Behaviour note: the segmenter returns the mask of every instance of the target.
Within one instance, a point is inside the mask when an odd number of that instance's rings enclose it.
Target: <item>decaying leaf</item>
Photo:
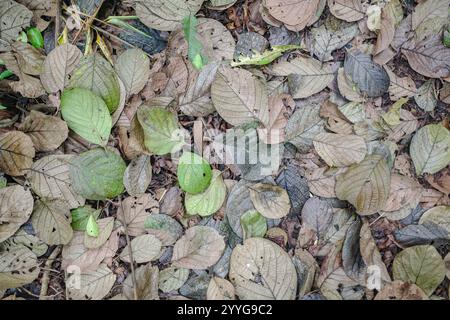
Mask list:
[[[0,252],[0,290],[18,287],[30,283],[38,277],[40,270],[36,255],[30,250],[24,246],[18,245],[10,248],[6,251]]]
[[[33,209],[33,199],[29,190],[25,190],[22,186],[17,185],[3,188],[0,189],[0,243],[6,240],[11,236],[27,221],[31,214]]]
[[[149,185],[152,178],[152,168],[150,156],[146,155],[142,155],[132,160],[125,170],[123,178],[123,182],[128,194],[134,196],[145,193],[145,192]]]
[[[114,284],[116,279],[116,276],[106,265],[102,264],[97,270],[93,271],[89,271],[79,274],[81,275],[74,274],[70,277],[80,277],[79,282],[80,280],[79,288],[68,288],[68,298],[75,300],[101,300],[107,295]],[[71,278],[69,277],[67,281],[70,282]]]
[[[368,155],[361,163],[352,165],[344,174],[337,177],[335,190],[336,194],[339,199],[346,200],[355,206],[357,212],[362,215],[367,215],[375,213],[385,206],[389,194],[390,186],[390,173],[385,158],[379,155]]]
[[[234,287],[228,280],[217,277],[212,277],[208,287],[207,294],[207,300],[234,300],[235,298],[235,291]]]
[[[216,230],[209,227],[201,226],[195,226],[188,229],[183,237],[180,238],[175,244],[172,259],[172,264],[177,267],[192,269],[205,269],[215,264],[221,256],[225,248],[225,243],[223,239]]]
[[[144,234],[136,237],[125,247],[119,257],[124,261],[130,263],[143,263],[155,260],[159,256],[161,249],[162,244],[160,240],[153,235],[148,235]],[[130,256],[130,250],[133,253]],[[132,256],[133,262],[131,259]]]
[[[251,200],[257,211],[267,218],[274,219],[282,218],[288,214],[291,208],[290,201],[289,197],[286,191],[282,188],[278,186],[269,184],[259,183],[249,187]]]
[[[363,7],[361,0],[328,0],[328,6],[331,12],[334,16],[338,18],[349,22],[361,20],[365,15],[365,10]]]
[[[142,50],[138,49],[129,49],[120,55],[115,66],[116,71],[118,75],[124,84],[128,95],[136,94],[142,90],[147,82],[150,72],[150,61],[148,57]]]
[[[130,300],[158,300],[158,286],[159,272],[158,267],[152,266],[149,262],[148,264],[141,266],[135,270],[136,288],[134,288],[133,274],[129,275],[124,282],[124,288],[123,292],[125,297]],[[134,295],[136,291],[137,295]]]
[[[0,135],[0,169],[7,174],[14,176],[21,176],[28,172],[32,164],[33,159],[35,155],[35,150],[31,138],[22,132],[18,131],[10,131]]]
[[[230,262],[230,271],[229,276],[231,281],[235,287],[236,295],[243,300],[259,300],[263,299],[270,300],[291,300],[295,298],[297,286],[297,276],[295,268],[288,254],[276,244],[266,239],[260,238],[251,238],[244,241],[244,245],[237,245],[233,251]]]

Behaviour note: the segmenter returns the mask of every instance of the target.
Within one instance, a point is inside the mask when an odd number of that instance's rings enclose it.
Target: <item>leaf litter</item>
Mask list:
[[[450,51],[448,44],[448,0],[425,0],[420,2],[347,0],[170,1],[155,0],[119,1],[114,7],[100,1],[76,0],[72,5],[10,0],[0,3],[0,299],[181,299],[368,299],[449,299],[450,199],[450,123],[449,119]]]

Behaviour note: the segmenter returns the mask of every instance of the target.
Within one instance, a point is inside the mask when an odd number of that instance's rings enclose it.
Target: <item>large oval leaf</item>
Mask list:
[[[286,190],[276,185],[262,183],[258,183],[249,187],[251,200],[257,211],[267,218],[272,219],[278,219],[283,217],[287,215],[291,209],[290,200]]]
[[[393,264],[393,274],[394,280],[408,281],[420,287],[429,297],[434,291],[445,278],[445,268],[443,259],[435,248],[429,245],[421,245],[405,249],[396,255]]]
[[[158,155],[162,155],[170,153],[174,153],[180,150],[184,143],[184,137],[181,132],[177,117],[169,111],[161,107],[154,107],[143,105],[138,108],[137,115],[138,120],[141,125],[144,132],[144,139],[145,147],[151,152]]]
[[[193,215],[197,214],[201,216],[207,216],[212,214],[218,211],[221,207],[225,199],[226,195],[226,186],[223,180],[221,172],[217,170],[213,170],[210,184],[207,189],[203,192],[199,194],[191,195],[193,194],[186,194],[185,199],[185,204],[186,210],[188,214]]]
[[[212,171],[210,166],[208,162],[204,159],[198,155],[190,152],[184,152],[182,156],[180,157],[177,170],[178,181],[182,189],[187,192],[193,194],[197,194],[203,192],[209,185],[211,181],[212,175]]]
[[[19,129],[28,135],[31,139],[35,147],[36,151],[52,151],[58,148],[68,137],[68,128],[66,123],[58,117],[46,115],[33,109],[28,116],[24,120],[20,126]]]
[[[27,175],[29,181],[34,192],[41,197],[51,200],[59,199],[64,200],[67,202],[70,208],[75,208],[84,205],[85,200],[74,191],[69,173],[70,169],[69,163],[74,156],[70,155],[48,155],[36,161]]]
[[[117,216],[118,220],[126,227],[127,231],[130,236],[138,236],[145,233],[144,225],[147,218],[154,215],[158,214],[159,210],[159,205],[158,201],[153,198],[151,194],[146,193],[136,196],[128,197],[122,201],[121,205],[118,209]]]
[[[296,99],[301,98],[305,98],[321,91],[329,85],[333,79],[334,75],[329,64],[324,64],[314,58],[298,57],[288,62],[284,61],[274,64],[271,69],[274,74],[280,76],[288,76],[290,90],[292,97]]]
[[[335,189],[337,197],[342,200],[348,200],[356,209],[357,213],[364,215],[369,215],[375,213],[384,208],[389,195],[390,183],[390,171],[388,166],[384,157],[380,155],[368,155],[361,163],[352,165],[345,173],[337,177]]]
[[[10,176],[20,176],[25,174],[29,170],[32,165],[33,159],[35,155],[35,151],[32,140],[25,133],[18,131],[10,131],[0,135],[0,169]]]
[[[364,158],[367,152],[366,143],[362,137],[355,135],[350,135],[327,133],[323,132],[316,135],[313,139],[313,143],[316,150],[319,155],[329,166],[344,167],[352,164],[361,162]]]
[[[122,158],[115,152],[109,149],[105,149],[97,148],[80,154],[70,161],[70,177],[72,181],[75,192],[87,199],[94,200],[101,200],[113,198],[122,193],[124,189],[123,181],[123,177],[126,166]]]
[[[150,61],[147,55],[140,49],[128,49],[118,57],[115,67],[118,75],[122,81],[125,86],[126,90],[128,96],[134,94],[139,93],[144,87],[149,77],[150,71]]]
[[[67,244],[72,239],[73,233],[68,217],[70,216],[70,211],[67,203],[61,200],[53,200],[49,201],[39,200],[36,203],[31,220],[33,227],[37,234],[37,236],[49,245],[62,244]]]
[[[82,57],[71,77],[69,86],[72,88],[86,88],[102,98],[108,108],[110,113],[113,113],[119,105],[120,101],[120,89],[119,80],[114,70],[108,61],[98,54],[95,54]]]
[[[388,90],[390,81],[388,74],[381,66],[373,62],[370,56],[358,50],[354,51],[347,51],[347,52],[344,64],[344,72],[350,77],[352,81],[356,83],[359,89],[370,97],[379,97]]]
[[[0,5],[0,51],[5,51],[5,49],[8,49],[10,43],[16,40],[20,31],[24,28],[28,27],[34,14],[28,8],[21,4],[11,0],[6,1],[2,1]]]
[[[52,93],[59,91],[63,91],[68,83],[69,76],[78,64],[82,54],[80,50],[76,46],[69,43],[67,43],[56,47],[50,52],[46,58],[43,65],[43,72],[41,75],[41,83],[47,92]]]
[[[225,248],[225,243],[222,236],[213,228],[204,226],[195,226],[186,230],[185,235],[178,240],[175,244],[172,259],[172,264],[177,267],[192,269],[206,269],[216,263],[220,258]]]
[[[261,81],[257,79],[249,72],[243,69],[233,69],[223,66],[218,69],[215,78],[211,86],[211,97],[214,105],[219,114],[224,120],[233,125],[240,125],[257,120],[266,125],[268,124],[268,101],[267,92],[265,86]]]
[[[143,263],[155,260],[159,256],[161,249],[162,244],[160,240],[153,235],[140,235],[132,240],[123,250],[119,257],[124,261],[130,263]],[[131,247],[132,256],[130,254],[130,245]],[[130,260],[133,258],[134,261]]]
[[[70,129],[88,141],[94,143],[104,146],[107,144],[112,125],[112,120],[107,107],[101,98],[89,90],[81,88],[73,88],[75,89],[65,90],[61,97],[61,113],[64,119],[67,123]]]
[[[73,274],[68,278],[67,282],[72,283],[76,283],[76,281],[79,281],[79,287],[75,286],[67,288],[68,299],[79,300],[100,300],[104,298],[109,292],[113,286],[116,279],[116,275],[105,265],[107,264],[102,264],[97,270],[84,272],[80,274]],[[79,277],[79,279],[71,279],[71,277]]]
[[[297,286],[297,273],[291,259],[287,253],[274,243],[266,239],[260,238],[251,238],[244,241],[244,245],[237,245],[234,249],[231,256],[229,278],[235,287],[237,296],[243,300],[292,300],[295,298]]]
[[[411,142],[410,149],[410,154],[416,170],[416,174],[420,175],[424,173],[429,173],[434,174],[447,166],[450,162],[450,133],[446,128],[439,124],[430,124],[418,130],[418,131],[414,136]]]

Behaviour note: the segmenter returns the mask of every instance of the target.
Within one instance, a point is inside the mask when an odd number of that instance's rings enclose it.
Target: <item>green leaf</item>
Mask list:
[[[73,188],[75,192],[87,199],[94,200],[103,200],[113,198],[120,194],[124,191],[123,177],[126,165],[122,158],[115,152],[110,149],[98,148],[81,153],[70,162],[70,177],[73,183]]]
[[[392,127],[396,126],[396,125],[400,124],[400,114],[401,108],[408,100],[408,98],[401,98],[392,105],[388,112],[385,113],[381,115],[381,116],[386,124]]]
[[[183,30],[185,38],[188,44],[188,57],[189,59],[197,70],[202,69],[207,62],[206,57],[202,55],[203,48],[202,43],[198,40],[197,27],[198,22],[195,16],[189,15],[184,18],[182,24],[183,22]]]
[[[88,89],[103,99],[111,114],[119,107],[120,99],[120,87],[118,77],[115,72],[110,63],[98,54],[91,55],[82,57],[77,67],[74,71],[70,80],[69,88],[75,88],[75,87]]]
[[[244,65],[265,65],[269,64],[279,57],[283,55],[284,53],[288,51],[297,49],[301,49],[302,47],[298,45],[274,45],[270,50],[266,50],[262,53],[255,51],[252,56],[242,56],[238,57],[238,61],[232,61],[231,64],[232,67]]]
[[[210,166],[208,162],[198,155],[190,152],[184,152],[182,156],[180,157],[177,170],[178,181],[182,189],[187,192],[191,194],[197,194],[203,192],[210,184],[212,176],[212,171]]]
[[[86,232],[89,236],[97,238],[99,234],[99,227],[96,221],[96,219],[93,215],[89,215],[89,217],[86,226]]]
[[[217,170],[213,170],[211,182],[208,188],[203,192],[195,195],[191,194],[186,194],[185,199],[185,205],[187,213],[191,215],[209,216],[209,215],[213,214],[219,210],[225,200],[226,194],[226,186],[223,180],[221,172]]]
[[[416,174],[419,175],[426,173],[434,174],[447,166],[450,162],[450,133],[446,128],[439,124],[430,124],[419,129],[412,139],[410,146],[410,154],[416,170]]]
[[[44,40],[42,34],[39,29],[35,27],[32,27],[27,30],[27,34],[28,40],[32,45],[33,47],[38,48],[44,48]]]
[[[432,245],[420,245],[416,246],[410,247],[397,254],[393,263],[393,274],[394,280],[400,280],[413,283],[420,287],[429,297],[445,278],[445,267],[444,262],[438,251]]]
[[[94,143],[104,146],[107,144],[112,125],[112,120],[107,107],[102,99],[89,90],[81,88],[73,88],[75,89],[65,90],[61,97],[61,110],[62,116],[67,123],[68,127],[76,133],[88,141]]]
[[[151,152],[158,155],[162,155],[179,151],[184,143],[184,138],[181,132],[176,115],[173,114],[169,111],[161,107],[151,107],[143,104],[137,111],[137,116],[138,120],[141,125],[144,132],[144,143],[146,148]]]
[[[87,223],[91,216],[96,220],[99,216],[101,211],[101,209],[97,210],[87,205],[75,209],[71,211],[72,222],[71,225],[73,230],[78,231],[85,231],[86,229]]]
[[[246,239],[256,237],[263,237],[266,233],[267,229],[267,225],[266,218],[259,213],[258,211],[254,210],[249,210],[241,216],[240,220],[243,232],[243,238]]]

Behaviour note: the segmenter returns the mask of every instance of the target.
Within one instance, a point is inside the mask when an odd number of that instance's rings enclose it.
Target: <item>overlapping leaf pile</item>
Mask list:
[[[79,6],[63,7],[64,30],[51,31],[48,22],[55,12],[42,1],[6,1],[0,3],[0,57],[3,68],[14,75],[2,81],[0,124],[0,296],[81,299],[175,299],[181,296],[193,299],[448,299],[450,220],[450,146],[449,117],[450,89],[449,0],[424,0],[415,5],[399,1],[327,0],[258,0],[247,2],[229,0],[193,1],[135,0],[119,5],[120,12],[139,17],[140,28],[113,17],[101,22],[95,2],[73,1]],[[32,25],[44,31],[44,49],[27,40],[24,32]],[[119,25],[118,36],[102,29],[108,23]],[[156,53],[164,40],[160,31],[169,31],[166,50]],[[260,151],[256,162],[248,161],[255,149]],[[129,42],[120,27],[135,35]],[[93,46],[93,31],[98,36]],[[237,140],[226,138],[235,133]],[[56,268],[60,275],[49,273]]]

